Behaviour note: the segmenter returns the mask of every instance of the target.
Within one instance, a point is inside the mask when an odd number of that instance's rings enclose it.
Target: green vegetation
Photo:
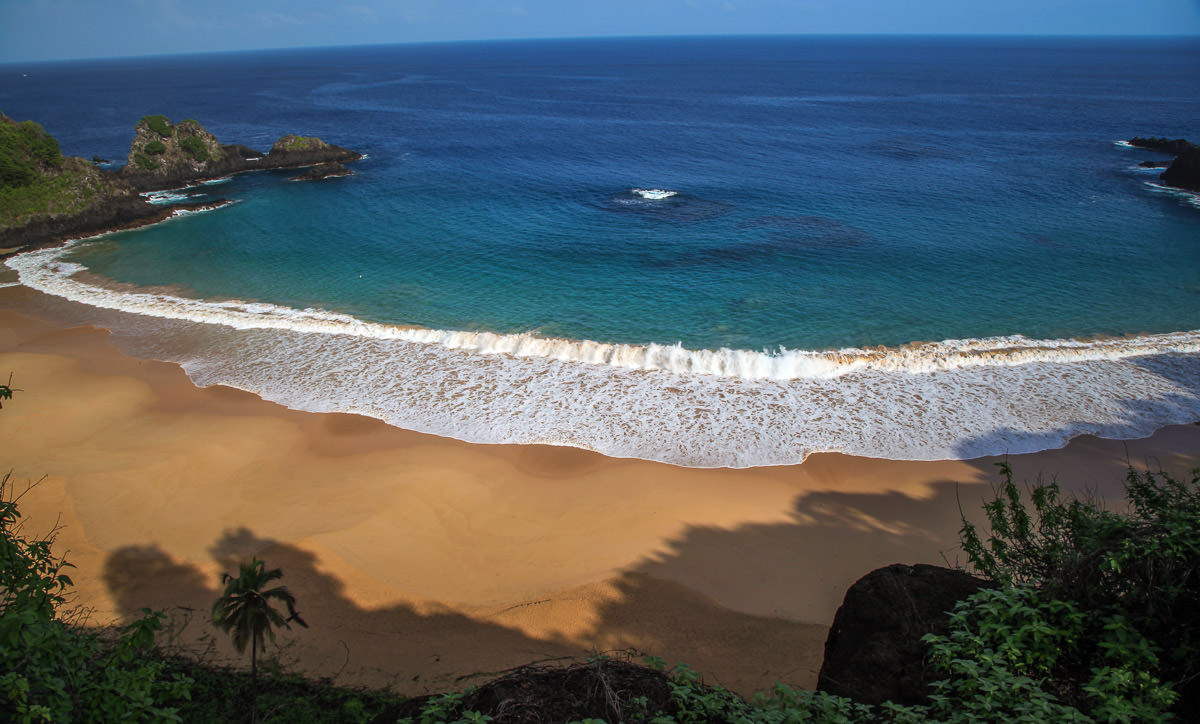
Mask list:
[[[144,617],[117,632],[106,635],[72,626],[58,616],[71,580],[65,572],[71,565],[52,553],[53,532],[47,537],[31,540],[22,535],[17,500],[8,474],[0,482],[0,672],[0,710],[10,712],[6,721],[37,722],[82,720],[95,721],[165,722],[182,721],[171,704],[188,696],[188,679],[177,675],[167,675],[163,663],[144,658],[162,624],[162,614],[145,611]]]
[[[314,137],[293,136],[286,145],[287,150],[304,150],[315,147],[319,147],[321,141]]]
[[[140,169],[147,170],[153,170],[158,168],[160,164],[159,160],[142,152],[135,152],[133,155],[134,162]]]
[[[266,570],[264,562],[255,558],[241,565],[238,576],[223,574],[222,581],[226,588],[215,602],[212,611],[213,623],[230,635],[239,652],[244,653],[249,643],[251,654],[251,679],[254,692],[251,721],[257,723],[257,651],[265,646],[267,637],[274,641],[274,627],[287,627],[293,621],[302,626],[308,627],[295,609],[295,599],[285,586],[267,587],[283,576],[280,569]],[[286,618],[272,605],[277,601],[284,605],[288,614]]]
[[[34,183],[45,170],[59,168],[64,161],[57,141],[38,124],[30,120],[18,123],[0,113],[0,190],[23,187]]]
[[[202,139],[196,136],[187,136],[179,140],[179,145],[186,154],[194,160],[198,162],[205,162],[209,157],[209,153]]]
[[[142,118],[140,122],[145,124],[153,131],[163,138],[167,138],[173,135],[174,131],[169,121],[165,115],[147,115]]]
[[[1024,492],[1014,483],[1012,469],[1003,464],[995,499],[985,504],[986,531],[963,519],[963,548],[975,570],[1001,585],[962,600],[951,614],[947,634],[926,636],[929,665],[940,675],[927,706],[867,705],[825,693],[794,690],[780,684],[748,701],[723,688],[707,685],[684,664],[667,670],[662,660],[651,657],[633,672],[602,655],[565,671],[589,673],[586,696],[615,720],[656,724],[719,722],[746,724],[893,722],[1171,722],[1182,688],[1200,677],[1200,633],[1193,624],[1200,605],[1200,470],[1182,482],[1162,473],[1128,471],[1128,511],[1115,513],[1087,500],[1063,501],[1057,485],[1037,485]],[[142,617],[119,630],[100,632],[72,625],[61,613],[72,583],[67,562],[52,552],[53,531],[41,538],[26,538],[9,475],[0,482],[0,708],[0,720],[22,722],[109,721],[244,722],[246,698],[252,699],[251,718],[274,722],[346,722],[395,721],[399,724],[479,723],[493,720],[477,690],[447,693],[407,703],[392,694],[350,690],[285,674],[275,659],[267,658],[261,695],[258,654],[277,627],[300,622],[291,592],[276,583],[283,574],[256,559],[241,565],[237,576],[223,575],[224,591],[213,607],[213,622],[231,634],[238,650],[251,650],[250,674],[207,666],[166,653],[154,645],[165,615],[144,609]],[[524,675],[532,706],[578,704],[560,695],[562,678],[534,686],[537,673]],[[11,399],[11,380],[0,388],[0,399]]]
[[[59,173],[40,177],[34,183],[17,187],[0,187],[0,227],[20,225],[33,216],[51,214],[70,214],[79,212],[88,206],[98,193],[102,193],[103,181],[95,170],[75,159],[68,159]]]
[[[144,145],[143,149],[146,154],[153,155],[160,155],[166,152],[166,146],[160,141],[155,140],[149,142]]]

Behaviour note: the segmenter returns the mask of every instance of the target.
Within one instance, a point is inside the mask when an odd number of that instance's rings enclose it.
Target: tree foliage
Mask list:
[[[283,626],[289,628],[290,621],[308,627],[295,609],[295,599],[286,586],[272,584],[283,576],[280,569],[266,569],[263,561],[254,558],[249,562],[242,563],[237,577],[227,573],[222,576],[224,591],[214,603],[212,612],[214,624],[230,635],[236,648],[244,653],[248,644],[251,652],[251,675],[254,694],[251,721],[257,721],[257,652],[265,647],[267,636],[273,642],[275,638],[274,628]],[[287,612],[286,618],[275,606],[277,602],[283,605]]]
[[[141,118],[141,123],[146,124],[148,128],[163,138],[169,137],[175,132],[166,115],[148,115]]]
[[[183,151],[194,160],[198,162],[203,162],[207,160],[209,156],[208,151],[202,139],[197,136],[188,136],[180,139],[179,144]]]
[[[173,703],[188,698],[190,680],[180,675],[166,675],[162,663],[145,659],[143,655],[153,645],[155,632],[161,628],[163,615],[145,609],[143,617],[110,636],[73,626],[61,619],[60,612],[72,583],[65,570],[72,566],[52,552],[53,534],[31,539],[22,534],[21,517],[9,475],[0,480],[0,708],[3,721],[28,722],[108,721],[161,722],[181,721]]]
[[[36,181],[42,171],[61,166],[63,159],[58,142],[37,123],[30,120],[18,123],[0,113],[0,188],[26,186]]]

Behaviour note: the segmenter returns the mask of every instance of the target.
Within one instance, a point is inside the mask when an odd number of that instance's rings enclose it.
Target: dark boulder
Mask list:
[[[1166,153],[1179,154],[1188,151],[1200,150],[1200,148],[1184,139],[1171,139],[1156,137],[1135,137],[1126,142],[1132,146]]]
[[[957,570],[922,564],[914,566],[895,564],[871,572],[851,586],[836,614],[825,644],[824,661],[819,675],[818,690],[872,704],[890,701],[901,704],[928,704],[928,684],[936,678],[926,665],[922,637],[930,633],[945,634],[949,613],[959,601],[993,584]]]
[[[292,181],[312,181],[352,175],[355,173],[342,164],[336,163],[324,163],[312,167],[302,174],[292,177]]]
[[[1200,191],[1200,149],[1182,153],[1174,159],[1160,178],[1167,185],[1178,188],[1194,191]]]

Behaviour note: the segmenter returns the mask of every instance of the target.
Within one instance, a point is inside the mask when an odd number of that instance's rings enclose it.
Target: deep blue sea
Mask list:
[[[179,191],[172,198],[229,198],[232,206],[12,260],[23,284],[90,306],[123,312],[100,320],[134,353],[178,361],[198,383],[234,385],[301,409],[358,411],[409,428],[481,442],[546,442],[701,467],[796,463],[815,450],[923,460],[1052,448],[1081,433],[1133,438],[1200,413],[1200,198],[1164,189],[1138,162],[1169,157],[1117,143],[1137,135],[1200,138],[1200,39],[728,37],[483,42],[269,51],[0,66],[0,112],[41,122],[68,154],[124,161],[137,119],[151,112],[198,120],[223,141],[266,149],[285,132],[312,135],[367,154],[349,178],[290,184],[291,172],[259,172]]]

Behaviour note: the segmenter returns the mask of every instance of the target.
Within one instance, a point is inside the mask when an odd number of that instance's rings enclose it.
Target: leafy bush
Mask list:
[[[154,140],[156,141],[151,141],[145,144],[143,148],[144,152],[149,155],[160,155],[166,152],[166,146],[160,141]]]
[[[209,157],[209,153],[202,139],[196,136],[189,136],[179,140],[179,146],[193,159],[198,162],[205,162]]]
[[[174,131],[165,115],[148,115],[141,118],[141,123],[146,124],[149,128],[160,136],[164,138],[170,137]]]
[[[29,120],[18,123],[0,114],[0,188],[26,186],[37,180],[40,170],[60,167],[63,159],[58,142],[37,123]]]
[[[985,505],[989,528],[986,543],[973,525],[964,521],[962,536],[969,560],[979,572],[1003,584],[1035,586],[1044,599],[1067,602],[1088,613],[1089,624],[1074,643],[1075,661],[1065,665],[1056,686],[1081,685],[1087,662],[1133,653],[1125,648],[1147,648],[1157,656],[1143,659],[1148,675],[1181,688],[1200,679],[1200,626],[1196,626],[1200,602],[1200,471],[1193,471],[1190,480],[1178,481],[1164,473],[1128,471],[1126,488],[1130,511],[1124,514],[1106,510],[1089,500],[1062,501],[1057,484],[1037,485],[1029,491],[1030,512],[1007,464],[1000,464],[1002,480],[996,499]],[[1118,628],[1128,639],[1116,644],[1108,636]]]
[[[158,159],[152,157],[142,152],[134,152],[134,161],[137,166],[144,170],[152,170],[156,169],[160,166]]]
[[[97,721],[161,722],[182,721],[170,703],[188,698],[190,680],[177,674],[166,678],[162,662],[147,661],[143,655],[153,644],[155,631],[161,629],[163,614],[144,610],[144,617],[109,638],[68,625],[57,616],[72,581],[63,571],[71,566],[51,551],[53,536],[31,540],[21,535],[21,518],[8,475],[0,481],[0,672],[0,710],[9,713],[4,719],[24,722]]]

